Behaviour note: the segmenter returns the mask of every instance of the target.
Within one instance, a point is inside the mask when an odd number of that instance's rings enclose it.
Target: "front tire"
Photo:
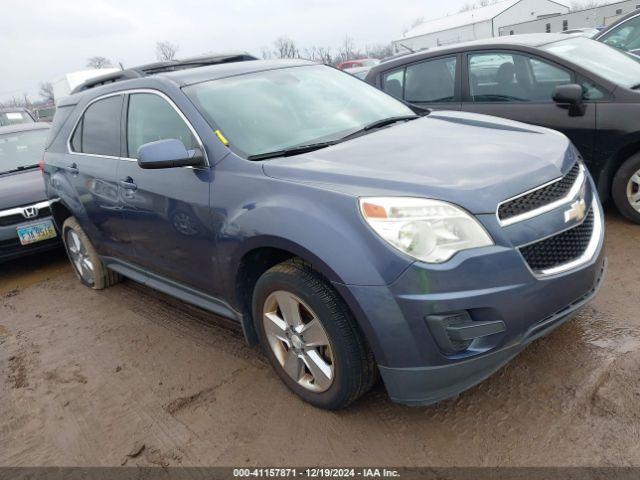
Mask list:
[[[612,196],[615,203],[620,212],[627,218],[635,223],[640,224],[640,152],[625,161],[615,174],[612,186]]]
[[[119,274],[108,269],[106,267],[100,259],[96,251],[88,237],[75,218],[76,217],[70,217],[65,220],[62,229],[62,236],[66,251],[75,272],[80,281],[86,286],[95,290],[101,290],[119,282],[121,278]]]
[[[253,317],[261,345],[273,368],[284,383],[301,398],[314,406],[326,409],[338,409],[346,407],[370,389],[377,379],[377,368],[372,355],[357,324],[343,301],[324,278],[307,264],[295,258],[275,266],[263,274],[256,284],[253,295]]]

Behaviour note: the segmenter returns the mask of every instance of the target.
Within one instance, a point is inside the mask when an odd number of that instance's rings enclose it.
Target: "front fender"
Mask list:
[[[233,278],[244,255],[257,248],[271,247],[289,251],[309,262],[332,282],[353,285],[387,285],[397,278],[412,262],[407,258],[394,251],[375,235],[360,216],[356,198],[346,195],[288,183],[287,189],[276,189],[285,193],[265,198],[264,202],[254,204],[254,208],[243,208],[230,216],[219,237],[219,245],[224,245],[226,240],[236,239],[228,254],[221,257],[230,259],[226,265],[221,265],[226,271],[225,278]],[[306,194],[290,190],[307,190]]]

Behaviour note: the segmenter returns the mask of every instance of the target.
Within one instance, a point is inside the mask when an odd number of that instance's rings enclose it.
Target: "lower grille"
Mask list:
[[[534,272],[538,272],[565,264],[574,261],[584,254],[590,242],[592,236],[594,224],[594,212],[592,207],[583,223],[571,229],[549,238],[526,246],[519,249],[525,260],[529,266]]]
[[[17,237],[16,238],[2,241],[0,241],[0,260],[4,257],[12,257],[28,253],[33,250],[37,250],[57,246],[60,242],[58,237],[26,245],[22,245]]]

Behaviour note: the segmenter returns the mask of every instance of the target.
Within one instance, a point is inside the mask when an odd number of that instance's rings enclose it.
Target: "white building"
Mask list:
[[[627,0],[578,11],[545,19],[534,20],[500,27],[499,34],[503,35],[533,33],[540,33],[544,32],[553,33],[580,28],[592,28],[608,26],[622,16],[640,8],[640,0]]]
[[[402,38],[394,41],[395,50],[399,52],[405,50],[402,45],[414,50],[461,42],[498,36],[502,27],[549,16],[563,14],[569,11],[569,7],[551,0],[504,0],[494,4],[441,18],[424,22],[405,33]]]

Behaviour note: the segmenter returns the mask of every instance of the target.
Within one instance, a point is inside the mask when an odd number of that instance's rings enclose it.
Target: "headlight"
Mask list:
[[[446,261],[459,251],[493,245],[493,241],[483,227],[475,218],[460,208],[446,202],[428,199],[405,197],[373,197],[375,198],[360,198],[360,209],[364,218],[377,234],[397,249],[419,260],[430,263],[441,263]]]

